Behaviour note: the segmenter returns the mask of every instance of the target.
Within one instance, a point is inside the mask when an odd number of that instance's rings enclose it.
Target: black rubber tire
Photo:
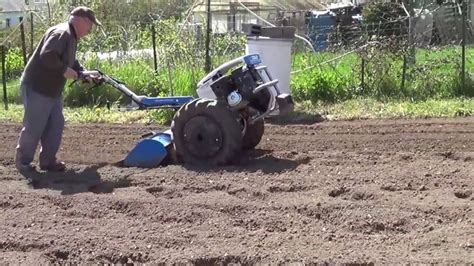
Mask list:
[[[242,150],[242,136],[238,113],[231,111],[227,106],[220,104],[215,100],[203,99],[196,99],[182,106],[174,116],[171,127],[174,145],[177,157],[186,164],[210,166],[230,164]]]
[[[243,149],[248,150],[253,149],[258,145],[261,140],[264,133],[264,121],[265,120],[261,119],[252,124],[248,123],[246,129],[245,133],[243,137]]]

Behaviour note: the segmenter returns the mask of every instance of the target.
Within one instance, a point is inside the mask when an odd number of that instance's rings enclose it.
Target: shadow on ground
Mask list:
[[[66,195],[88,192],[99,193],[110,193],[114,191],[114,188],[128,186],[123,182],[131,182],[125,179],[121,179],[117,181],[110,181],[102,180],[99,171],[97,170],[109,164],[103,163],[101,164],[93,165],[81,170],[69,169],[64,172],[39,172],[35,171],[31,172],[20,172],[28,181],[30,186],[35,189],[51,189],[61,191],[61,194]]]
[[[287,115],[279,116],[272,116],[265,118],[265,121],[271,124],[282,125],[311,125],[316,123],[320,123],[325,121],[325,118],[319,114],[314,115],[302,112],[295,111]]]
[[[229,166],[220,166],[222,167],[187,165],[183,165],[187,170],[201,172],[219,172],[223,170],[230,172],[255,172],[260,171],[266,174],[272,174],[285,172],[294,170],[300,165],[309,163],[309,158],[296,159],[282,158],[278,158],[273,155],[273,151],[269,150],[256,149],[243,152],[236,162]]]

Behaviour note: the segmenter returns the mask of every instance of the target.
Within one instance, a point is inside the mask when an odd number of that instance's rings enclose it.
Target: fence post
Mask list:
[[[365,85],[365,60],[362,56],[361,69],[361,88],[364,89]]]
[[[211,0],[208,0],[207,3],[207,21],[206,40],[206,48],[205,65],[205,71],[210,73],[211,69],[210,48],[210,44],[211,26],[211,22],[212,24],[211,18],[212,14],[211,13]]]
[[[51,22],[51,7],[49,1],[50,0],[46,0],[48,11],[48,26]]]
[[[405,89],[406,73],[408,62],[407,56],[405,53],[403,56],[403,66],[402,73],[401,88],[401,92],[404,93]],[[411,55],[410,56],[411,58]]]
[[[34,16],[33,12],[30,12],[30,31],[31,29],[30,36],[30,57],[32,53],[33,53],[34,49]]]
[[[155,24],[152,22],[153,23],[152,26],[151,30],[152,32],[152,41],[153,51],[154,67],[155,73],[157,72],[158,68],[157,60],[156,43],[156,33]]]
[[[5,110],[8,110],[8,101],[7,94],[6,75],[6,68],[5,64],[6,58],[6,49],[4,45],[0,45],[1,55],[1,59],[2,75],[3,93],[3,99],[5,107]]]
[[[466,33],[466,28],[467,18],[466,14],[467,10],[467,7],[465,3],[467,1],[462,1],[462,52],[461,81],[461,91],[466,94],[465,87],[465,65],[466,57],[465,59]]]
[[[27,57],[26,44],[25,33],[23,17],[20,17],[19,19],[20,23],[21,41],[23,57],[23,60],[25,67],[27,63]]]
[[[167,59],[168,76],[170,87],[170,95],[173,96],[174,96],[174,89],[172,79],[172,70],[171,66],[170,61],[171,60]]]

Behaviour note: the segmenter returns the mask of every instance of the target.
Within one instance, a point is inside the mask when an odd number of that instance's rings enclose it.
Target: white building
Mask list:
[[[28,14],[28,10],[42,10],[47,8],[47,4],[48,0],[0,0],[0,28],[5,28],[12,27],[18,24],[22,17],[26,19]]]
[[[230,31],[240,31],[242,23],[253,23],[264,24],[260,19],[250,13],[236,0],[211,0],[212,26],[213,33],[222,33]],[[304,11],[322,7],[318,0],[241,0],[242,4],[260,17],[270,22],[274,23],[278,19],[278,15],[287,12],[293,19],[297,17],[303,21],[304,19]],[[206,0],[197,5],[193,11],[194,16],[192,22],[201,24],[206,22],[207,10]]]

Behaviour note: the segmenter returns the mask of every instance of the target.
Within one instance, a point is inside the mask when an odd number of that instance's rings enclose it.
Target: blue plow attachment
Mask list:
[[[170,154],[172,147],[172,135],[171,130],[167,130],[167,131],[159,133],[153,134],[152,136],[142,140],[131,150],[124,160],[124,166],[128,167],[132,167],[151,168],[157,167],[167,159],[169,159]]]

